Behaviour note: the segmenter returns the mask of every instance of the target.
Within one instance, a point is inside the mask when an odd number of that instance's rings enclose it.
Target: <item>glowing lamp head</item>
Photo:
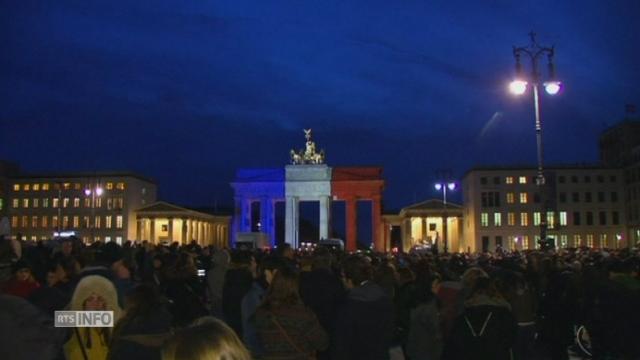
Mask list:
[[[97,196],[101,196],[103,193],[103,189],[101,187],[97,187],[96,190],[96,194]]]
[[[550,95],[556,95],[561,90],[562,84],[558,81],[552,81],[544,83],[545,91]]]
[[[87,196],[90,196],[91,194],[91,190],[87,188],[87,189],[84,190],[84,194]]]
[[[450,191],[452,191],[456,189],[456,184],[452,182],[450,183],[448,183],[447,186]]]
[[[527,86],[527,82],[522,80],[515,80],[510,83],[509,88],[512,93],[516,95],[521,95],[525,93]]]
[[[436,183],[434,186],[437,191],[438,191],[442,190],[443,186],[444,185],[440,183]]]

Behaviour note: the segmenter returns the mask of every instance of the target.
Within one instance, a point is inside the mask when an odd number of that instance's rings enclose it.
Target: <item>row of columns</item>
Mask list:
[[[452,248],[452,242],[454,239],[449,236],[448,221],[452,218],[457,218],[444,215],[440,216],[442,223],[441,231],[438,232],[438,241],[437,245],[440,250],[444,250],[444,242],[446,238],[448,249],[450,252]],[[402,244],[405,251],[409,250],[414,245],[412,242],[412,218],[410,217],[402,220],[401,229],[401,234]],[[427,228],[427,217],[420,217],[421,221],[421,228],[422,240],[426,240]],[[385,230],[385,239],[390,239],[390,234],[391,228]],[[458,235],[458,242],[459,240],[459,232]]]
[[[228,232],[226,228],[223,224],[217,224],[193,219],[181,218],[182,224],[180,238],[174,238],[174,218],[166,218],[167,222],[167,227],[168,237],[170,241],[178,241],[182,244],[186,244],[193,240],[202,245],[214,244],[220,246],[226,246],[226,240],[228,237]],[[157,243],[156,232],[156,222],[157,218],[151,217],[137,220],[136,236],[137,240],[147,240],[153,243]]]

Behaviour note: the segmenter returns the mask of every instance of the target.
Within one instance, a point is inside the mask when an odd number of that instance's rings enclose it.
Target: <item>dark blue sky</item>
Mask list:
[[[512,45],[528,45],[528,31],[536,30],[540,44],[556,46],[557,76],[567,85],[562,96],[542,99],[545,156],[548,163],[593,162],[598,160],[597,137],[604,127],[623,119],[625,103],[639,103],[640,4],[637,0],[533,1],[387,1],[278,0],[262,1],[89,1],[85,0],[39,1],[3,1],[0,10],[0,158],[17,161],[27,171],[58,171],[131,170],[157,179],[162,199],[183,204],[206,205],[229,202],[232,194],[228,184],[238,167],[277,167],[288,163],[288,149],[303,147],[303,128],[313,128],[317,145],[326,150],[329,165],[383,165],[387,181],[386,206],[397,208],[419,199],[438,196],[432,190],[436,171],[449,168],[457,178],[473,165],[535,163],[532,97],[516,99],[505,90],[513,75]]]

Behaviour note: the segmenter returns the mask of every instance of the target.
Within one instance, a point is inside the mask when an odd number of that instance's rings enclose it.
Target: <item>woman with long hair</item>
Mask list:
[[[309,309],[304,306],[298,292],[298,279],[296,274],[288,268],[284,268],[277,272],[269,288],[262,304],[256,312],[255,317],[256,330],[264,352],[264,359],[315,359],[315,352],[328,348],[329,342],[328,335],[321,326],[315,314]]]

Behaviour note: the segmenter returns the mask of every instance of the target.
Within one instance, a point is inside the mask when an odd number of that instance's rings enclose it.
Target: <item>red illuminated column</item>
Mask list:
[[[372,220],[373,230],[372,232],[374,245],[374,249],[381,252],[386,251],[384,244],[384,239],[381,232],[381,202],[380,198],[374,198],[372,204]]]
[[[355,251],[357,248],[356,240],[357,238],[357,210],[356,206],[357,202],[355,198],[348,198],[346,201],[346,250],[349,251]]]

